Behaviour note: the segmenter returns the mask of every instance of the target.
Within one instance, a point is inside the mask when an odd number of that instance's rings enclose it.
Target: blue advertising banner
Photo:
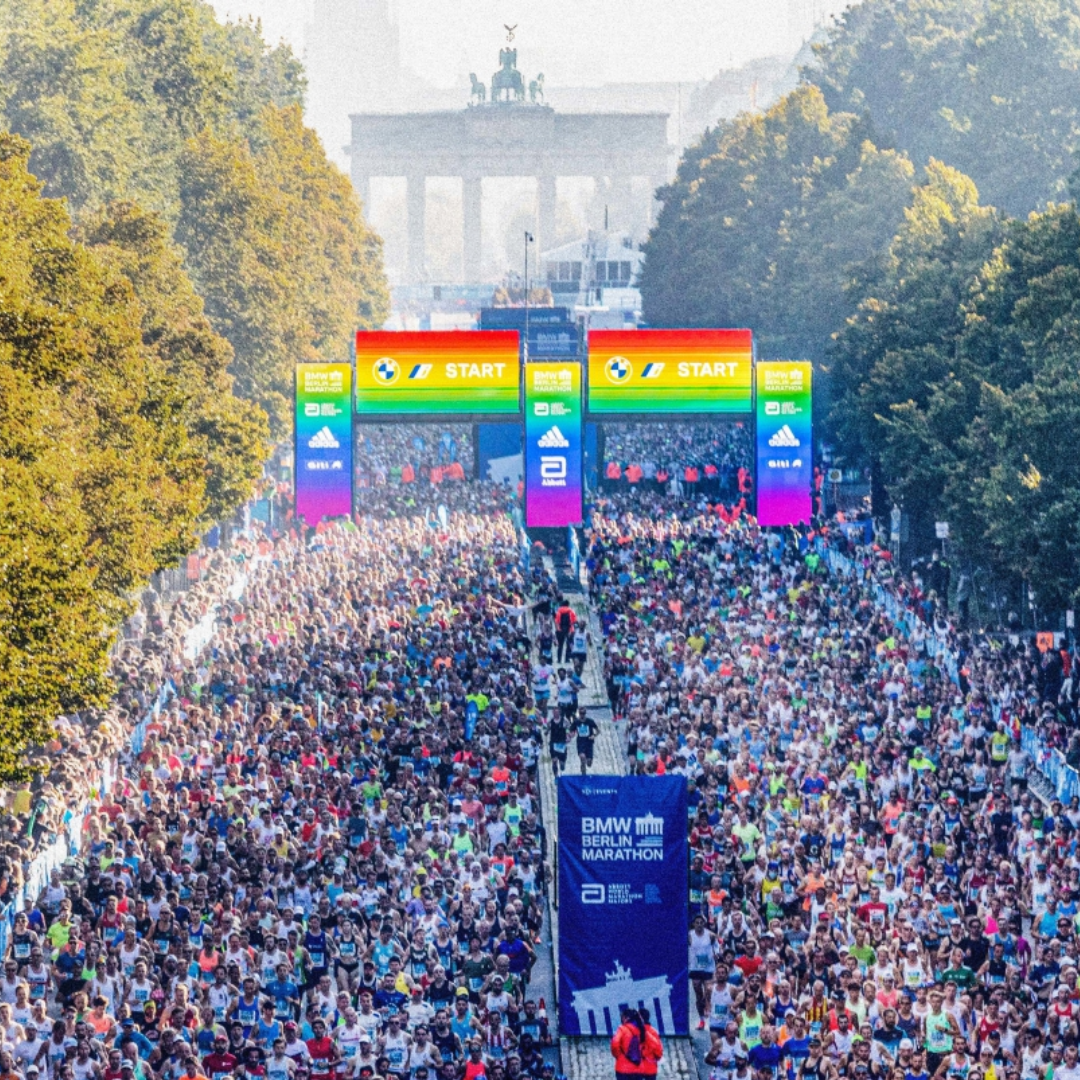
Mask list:
[[[569,323],[535,326],[530,322],[528,341],[528,356],[534,359],[550,357],[576,357],[579,352],[579,336],[576,324]]]
[[[509,329],[523,331],[526,324],[526,310],[524,306],[516,307],[490,307],[481,309],[479,323],[480,329],[487,330]],[[565,307],[539,307],[531,306],[528,310],[528,321],[529,327],[560,325],[571,322],[569,309]]]
[[[619,1025],[623,1007],[648,1008],[654,1025],[663,1036],[689,1034],[687,885],[688,873],[686,778],[678,776],[648,777],[563,776],[559,778],[558,815],[559,848],[559,1022],[562,1035],[611,1035]]]

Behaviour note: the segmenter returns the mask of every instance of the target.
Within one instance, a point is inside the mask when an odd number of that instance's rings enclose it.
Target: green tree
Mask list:
[[[33,142],[32,167],[41,175],[49,195],[67,197],[80,221],[98,222],[114,203],[134,203],[163,217],[184,252],[185,265],[202,293],[210,324],[232,344],[236,391],[265,408],[277,437],[288,431],[293,366],[300,360],[344,358],[355,328],[382,324],[389,310],[380,241],[367,227],[348,179],[329,162],[315,134],[303,126],[301,106],[305,84],[302,69],[286,46],[267,48],[257,23],[218,24],[211,6],[201,0],[11,0],[0,15],[0,120]],[[249,444],[226,425],[233,451]]]
[[[864,120],[849,113],[830,113],[819,90],[805,86],[788,95],[762,115],[743,115],[708,134],[684,155],[674,183],[662,190],[663,207],[647,245],[641,284],[645,317],[654,325],[750,326],[763,356],[798,356],[821,361],[831,336],[853,306],[843,289],[853,269],[887,243],[911,194],[912,169],[902,155],[877,150]]]
[[[1000,235],[997,216],[980,204],[974,184],[956,170],[932,160],[905,213],[900,228],[881,258],[863,267],[848,289],[859,303],[837,334],[827,362],[835,392],[830,421],[849,459],[873,461],[890,493],[916,514],[921,507],[929,514],[940,496],[951,459],[948,450],[965,431],[953,425],[956,393],[978,393],[978,378],[972,385],[957,364],[957,342],[965,327],[962,306]]]
[[[139,301],[143,347],[157,360],[159,384],[186,424],[189,448],[199,462],[205,485],[203,506],[196,525],[203,531],[230,514],[252,494],[268,449],[269,434],[265,416],[258,406],[233,396],[233,381],[227,370],[233,355],[228,341],[213,331],[202,302],[183,267],[181,254],[170,240],[167,224],[159,217],[141,210],[136,204],[117,203],[76,233],[99,257],[130,280]]]
[[[62,203],[41,198],[41,185],[28,171],[30,148],[21,138],[0,135],[0,444],[0,778],[15,774],[25,746],[45,739],[57,713],[101,702],[108,689],[105,660],[111,635],[152,572],[172,563],[191,543],[206,500],[202,460],[189,434],[182,395],[142,336],[143,311],[131,283],[111,262],[71,238],[71,221]]]
[[[881,135],[921,165],[933,157],[946,161],[974,179],[986,202],[1018,216],[1064,194],[1080,137],[1080,23],[1074,5],[1064,0],[868,0],[847,9],[805,76],[821,88],[831,109],[868,109]]]
[[[292,280],[299,302],[312,321],[313,346],[323,360],[344,359],[351,336],[358,327],[374,328],[382,324],[389,314],[389,298],[382,270],[382,242],[365,224],[357,196],[348,178],[329,161],[315,131],[304,126],[300,106],[283,108],[268,106],[260,117],[260,137],[256,140],[255,169],[260,181],[278,192],[289,227],[284,241]]]
[[[215,329],[231,343],[235,356],[232,371],[240,394],[258,403],[271,419],[271,425],[280,433],[288,422],[294,364],[317,359],[315,323],[302,304],[300,293],[294,286],[287,241],[290,225],[283,196],[260,181],[253,156],[245,145],[204,134],[189,141],[181,160],[180,210],[175,237],[185,249],[195,284],[205,299],[207,313]]]
[[[1080,424],[1080,219],[1074,206],[1057,206],[1023,221],[1010,222],[1003,241],[988,260],[965,310],[965,331],[958,348],[966,364],[982,377],[981,391],[944,496],[970,550],[996,569],[1028,582],[1043,609],[1060,609],[1080,601],[1080,466],[1062,442]]]

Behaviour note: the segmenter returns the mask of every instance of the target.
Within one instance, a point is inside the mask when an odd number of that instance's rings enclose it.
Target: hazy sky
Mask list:
[[[400,27],[403,65],[425,74],[430,83],[451,87],[472,69],[487,75],[495,68],[498,49],[506,37],[503,24],[517,25],[515,44],[519,47],[519,65],[528,71],[544,70],[548,84],[589,85],[607,82],[680,81],[707,78],[724,68],[758,57],[793,50],[796,45],[788,14],[790,2],[806,7],[814,0],[518,0],[389,0]],[[261,17],[269,40],[285,38],[301,53],[304,29],[313,0],[212,0],[220,15]]]

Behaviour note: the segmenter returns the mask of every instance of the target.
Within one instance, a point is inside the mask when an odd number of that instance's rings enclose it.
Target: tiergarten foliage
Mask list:
[[[0,780],[21,776],[26,747],[49,740],[55,716],[108,701],[107,655],[117,628],[153,572],[176,564],[212,524],[227,517],[253,493],[272,440],[286,433],[294,367],[298,360],[339,359],[356,327],[381,324],[389,307],[378,238],[367,228],[352,187],[302,121],[303,73],[286,47],[267,48],[257,24],[220,25],[201,0],[9,0],[0,6],[0,139]]]
[[[873,466],[880,514],[897,501],[910,513],[916,544],[932,542],[934,520],[947,520],[960,554],[1008,583],[1027,583],[1041,610],[1057,611],[1080,602],[1080,466],[1062,443],[1080,419],[1080,217],[1068,195],[1078,129],[1080,24],[1061,4],[988,0],[866,0],[843,15],[797,88],[763,114],[726,121],[685,152],[674,182],[661,190],[662,210],[646,246],[642,285],[645,317],[654,325],[753,326],[762,358],[811,358],[817,367],[819,427],[849,464]]]

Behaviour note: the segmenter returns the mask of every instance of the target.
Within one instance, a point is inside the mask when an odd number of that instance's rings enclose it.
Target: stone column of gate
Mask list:
[[[482,176],[462,176],[464,279],[466,283],[474,284],[480,282],[482,257]]]
[[[423,280],[425,264],[425,247],[426,175],[409,175],[406,179],[407,225],[407,270],[409,281],[414,284]]]
[[[611,184],[609,194],[610,226],[612,231],[634,232],[635,223],[635,208],[633,202],[632,178],[627,175],[615,175],[610,178]]]
[[[370,227],[371,220],[370,185],[371,177],[366,175],[358,176],[354,174],[352,178],[354,187],[361,203],[364,217]]]
[[[535,248],[537,258],[544,249],[550,250],[555,244],[557,196],[557,178],[553,175],[542,175],[537,177],[539,222],[539,234]],[[541,281],[542,268],[538,266],[536,280]]]

